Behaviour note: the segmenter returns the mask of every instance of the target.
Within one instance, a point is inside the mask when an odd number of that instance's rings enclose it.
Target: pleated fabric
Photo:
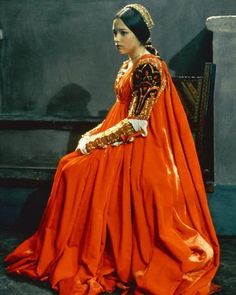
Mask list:
[[[161,59],[162,69],[167,81],[165,88],[153,107],[149,121],[147,137],[136,137],[134,142],[104,149],[97,149],[87,156],[76,150],[64,156],[59,161],[49,199],[39,226],[36,232],[5,257],[8,272],[26,276],[43,281],[48,280],[53,288],[61,295],[96,294],[114,291],[116,287],[121,288],[122,294],[189,295],[206,295],[212,292],[211,283],[219,265],[219,246],[209,210],[200,168],[194,143],[185,112],[168,70],[167,64]],[[123,75],[116,86],[115,93],[119,98],[115,101],[98,132],[105,130],[127,117],[128,109],[132,91],[131,76],[134,67],[131,66]],[[139,60],[151,57],[160,58],[150,54],[144,54]]]

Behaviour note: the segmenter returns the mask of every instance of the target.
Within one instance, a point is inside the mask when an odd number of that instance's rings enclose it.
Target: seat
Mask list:
[[[215,75],[215,64],[209,62],[205,62],[203,76],[180,76],[172,77],[172,79],[178,92],[185,110],[189,123],[195,143],[201,167],[206,190],[208,192],[214,192],[214,178],[213,155],[213,99]]]
[[[16,140],[22,133],[29,133],[29,140],[28,145],[32,144],[30,140],[34,132],[39,136],[37,132],[40,129],[42,132],[41,136],[47,136],[43,134],[49,132],[51,136],[53,132],[54,141],[42,148],[45,153],[41,154],[36,150],[36,155],[32,154],[30,158],[38,160],[37,162],[20,160],[20,162],[15,163],[15,155],[7,156],[13,161],[1,163],[0,168],[0,183],[5,184],[9,184],[17,182],[26,184],[30,183],[38,185],[40,181],[45,182],[52,181],[56,168],[56,160],[66,152],[72,151],[80,135],[98,124],[102,118],[93,120],[81,121],[59,120],[61,121],[49,120],[12,120],[7,118],[0,120],[0,129],[3,137],[5,132],[11,130],[12,134],[16,136]],[[208,191],[213,190],[213,144],[212,135],[213,131],[212,108],[212,103],[215,73],[215,65],[211,63],[205,63],[203,76],[182,76],[172,77],[174,83],[179,94],[188,118],[202,169],[204,180]],[[62,131],[68,133],[69,143],[65,142],[64,146],[59,151],[55,151],[55,146],[61,146],[60,136],[55,137],[57,133],[62,133]],[[9,148],[5,149],[5,153],[10,154],[11,150],[9,142]],[[26,142],[23,146],[27,146]],[[46,165],[41,164],[46,163]]]

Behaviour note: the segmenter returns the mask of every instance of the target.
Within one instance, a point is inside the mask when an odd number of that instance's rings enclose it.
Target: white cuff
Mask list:
[[[142,131],[141,135],[144,137],[146,137],[148,133],[147,130],[148,125],[148,121],[147,120],[137,119],[128,119],[129,123],[131,123],[135,131]],[[86,149],[86,144],[90,141],[96,139],[96,133],[95,135],[87,136],[85,136],[80,139],[76,148],[76,150],[79,149],[84,154],[88,154],[87,150]],[[122,144],[124,143],[122,141],[118,141],[111,144],[113,146],[118,146]],[[134,140],[133,136],[131,139],[130,137],[130,141],[132,141]]]
[[[135,131],[139,131],[142,130],[142,134],[141,135],[145,137],[146,137],[148,133],[147,130],[148,122],[147,120],[137,119],[128,119],[128,120],[132,125],[135,130]]]

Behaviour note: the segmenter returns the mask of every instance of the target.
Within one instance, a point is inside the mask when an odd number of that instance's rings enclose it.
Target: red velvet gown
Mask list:
[[[123,294],[190,295],[203,295],[210,294],[210,285],[219,265],[219,246],[209,210],[205,191],[194,143],[185,113],[165,62],[152,54],[144,54],[135,64],[151,57],[159,60],[166,78],[166,86],[151,110],[147,137],[136,137],[133,142],[116,146],[109,145],[106,149],[96,148],[87,156],[78,151],[71,152],[60,159],[49,199],[40,224],[35,233],[23,242],[4,259],[9,264],[6,271],[43,281],[48,280],[51,285],[60,295],[97,294],[114,291],[116,287],[121,288]],[[127,117],[132,88],[130,77],[136,65],[130,66],[126,60],[122,65],[123,73],[116,79],[115,88],[116,100],[97,132],[105,130]]]

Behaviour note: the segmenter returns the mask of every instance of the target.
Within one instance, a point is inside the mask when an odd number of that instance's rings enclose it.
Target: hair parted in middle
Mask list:
[[[119,10],[115,15],[114,19],[120,18],[129,29],[135,34],[137,38],[145,47],[149,52],[157,56],[160,56],[158,50],[154,47],[153,46],[151,40],[151,34],[146,22],[145,22],[143,17],[140,13],[140,12],[135,9],[134,8],[127,5],[127,8],[126,6]]]

